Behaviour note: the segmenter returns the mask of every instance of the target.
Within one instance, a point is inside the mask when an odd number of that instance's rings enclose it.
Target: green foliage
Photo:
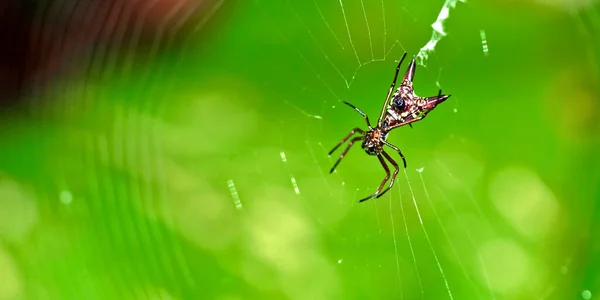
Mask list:
[[[589,7],[574,17],[560,8],[536,3],[459,2],[446,22],[446,33],[424,66],[417,66],[415,85],[418,95],[436,95],[439,84],[452,97],[413,128],[402,128],[390,134],[390,141],[401,148],[409,164],[388,196],[358,205],[356,200],[371,193],[384,175],[376,160],[353,148],[332,176],[327,173],[334,160],[325,154],[353,127],[365,128],[363,119],[340,101],[352,102],[376,120],[398,59],[404,51],[414,56],[427,41],[442,3],[430,3],[362,2],[258,1],[225,5],[202,31],[184,28],[175,43],[168,38],[155,42],[161,47],[108,51],[106,57],[120,57],[111,62],[98,55],[83,63],[94,67],[69,72],[35,98],[44,98],[45,108],[2,125],[0,165],[0,299],[420,299],[487,299],[565,299],[598,294],[597,215],[600,93],[599,89],[598,10]],[[488,54],[482,52],[481,30],[487,38]]]

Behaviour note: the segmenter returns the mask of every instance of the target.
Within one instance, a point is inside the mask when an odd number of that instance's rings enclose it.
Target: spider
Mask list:
[[[362,140],[362,147],[368,155],[377,156],[386,173],[386,175],[376,191],[376,192],[358,201],[359,203],[374,198],[379,198],[389,190],[393,185],[399,170],[399,166],[383,148],[384,144],[397,152],[402,159],[406,169],[406,160],[400,149],[387,141],[388,133],[394,129],[408,124],[412,128],[412,123],[422,119],[438,105],[450,97],[450,95],[442,95],[441,88],[437,96],[429,97],[419,97],[414,93],[413,84],[413,80],[415,72],[415,58],[413,58],[409,65],[402,81],[396,92],[392,94],[394,90],[400,68],[406,56],[406,51],[396,67],[395,74],[376,126],[372,126],[367,115],[351,103],[344,101],[344,103],[352,108],[360,114],[366,121],[368,128],[366,131],[359,128],[355,128],[336,145],[328,154],[330,155],[339,147],[349,139],[350,141],[329,172],[332,173],[344,157],[355,142]],[[391,177],[389,186],[382,191],[383,188],[390,177],[390,171],[385,159],[394,166],[395,169]],[[350,139],[355,133],[359,133],[361,135]]]

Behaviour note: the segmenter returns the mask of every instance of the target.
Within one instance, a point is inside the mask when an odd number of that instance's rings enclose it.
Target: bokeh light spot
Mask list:
[[[588,290],[584,290],[581,295],[583,299],[587,300],[591,299],[592,295],[592,293]]]
[[[482,283],[489,279],[490,288],[496,292],[504,294],[509,294],[517,291],[525,285],[530,284],[530,280],[532,275],[530,258],[523,248],[515,242],[511,240],[498,238],[484,243],[479,249],[480,255],[482,259],[480,263],[481,274],[486,274],[481,276]]]
[[[554,195],[547,185],[532,171],[524,168],[512,167],[500,171],[491,178],[489,189],[490,197],[495,206],[504,218],[517,230],[523,235],[532,239],[538,239],[546,236],[552,228],[556,228],[556,222],[559,211],[559,205]]]
[[[19,243],[25,239],[33,228],[38,219],[38,210],[33,194],[25,189],[17,183],[9,180],[0,181],[0,239],[14,243]]]
[[[72,203],[73,197],[70,191],[66,190],[64,190],[60,192],[60,196],[59,197],[62,204],[68,205]]]
[[[22,292],[22,285],[19,276],[16,264],[11,257],[0,244],[0,300],[11,299],[17,299]]]

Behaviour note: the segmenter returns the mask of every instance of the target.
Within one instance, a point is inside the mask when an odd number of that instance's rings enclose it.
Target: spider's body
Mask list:
[[[441,95],[441,90],[439,96],[429,97],[421,97],[415,94],[413,86],[413,80],[416,68],[414,58],[409,65],[406,73],[400,85],[396,91],[391,97],[390,104],[384,107],[385,113],[383,117],[382,127],[388,130],[388,131],[406,124],[410,124],[423,118],[440,103],[446,100],[451,95]]]
[[[383,150],[384,141],[387,139],[387,132],[381,129],[373,128],[365,133],[365,136],[363,140],[362,147],[367,154],[377,156],[375,155],[380,155]]]
[[[387,112],[382,123],[382,128],[387,131],[400,126],[412,123],[421,119],[440,103],[447,99],[451,95],[441,95],[433,97],[420,97],[415,94],[412,86],[412,82],[409,81],[406,85],[402,84],[394,94],[391,102],[386,111]]]
[[[439,104],[446,100],[451,95],[442,95],[440,90],[438,95],[433,97],[422,97],[415,95],[413,87],[413,81],[415,70],[415,59],[413,58],[401,83],[396,92],[392,95],[396,82],[400,67],[406,55],[405,52],[397,67],[394,79],[389,90],[376,127],[371,126],[368,116],[355,106],[345,101],[343,102],[353,108],[365,118],[369,129],[366,131],[356,127],[329,152],[329,155],[356,133],[360,133],[362,136],[352,138],[346,148],[342,153],[332,168],[330,173],[332,173],[341,160],[346,154],[355,141],[362,140],[362,147],[368,155],[377,156],[386,172],[386,176],[375,193],[363,199],[359,200],[359,202],[365,201],[374,197],[377,198],[381,196],[392,187],[397,174],[399,170],[397,163],[384,151],[383,146],[385,145],[397,151],[402,159],[406,169],[406,161],[399,148],[387,142],[387,136],[390,131],[394,129],[402,126],[411,124],[422,119]],[[389,169],[384,160],[384,156],[395,168],[389,186],[382,191],[383,187],[389,178],[390,174]]]

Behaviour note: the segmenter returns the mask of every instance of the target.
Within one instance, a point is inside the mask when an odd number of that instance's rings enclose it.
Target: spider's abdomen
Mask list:
[[[387,113],[383,121],[383,127],[386,128],[392,127],[398,124],[408,123],[420,117],[424,111],[422,106],[426,103],[424,100],[418,96],[402,94],[400,89],[395,95],[387,109]]]

